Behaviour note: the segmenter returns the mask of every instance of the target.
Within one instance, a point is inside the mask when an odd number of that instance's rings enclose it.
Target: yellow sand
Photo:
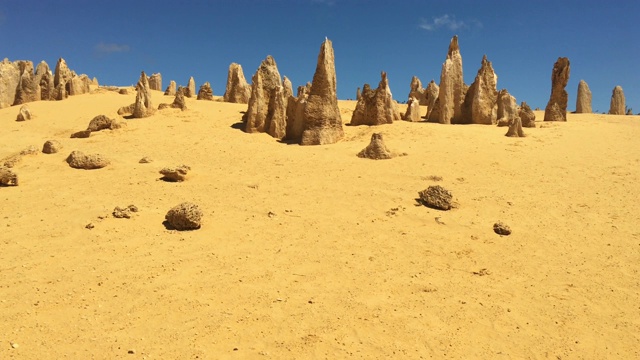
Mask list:
[[[345,140],[333,145],[305,147],[283,144],[264,134],[247,134],[237,128],[246,105],[187,99],[188,112],[168,108],[149,118],[127,120],[126,128],[93,133],[89,139],[69,139],[70,133],[85,129],[92,117],[101,114],[120,119],[116,109],[133,102],[135,96],[99,91],[57,102],[28,103],[36,119],[25,122],[14,121],[20,107],[0,109],[0,158],[55,138],[65,146],[61,153],[26,156],[16,168],[20,186],[0,188],[0,359],[179,359],[438,358],[479,359],[628,359],[640,357],[640,117],[569,114],[567,123],[544,123],[538,110],[536,129],[525,129],[527,138],[506,138],[506,128],[478,125],[463,126],[400,122],[378,127],[345,127]],[[189,232],[168,231],[163,224],[167,210],[184,201],[196,202],[204,212],[202,229]],[[452,192],[460,208],[445,212],[415,205],[418,192],[437,183]],[[389,150],[409,155],[379,162],[355,157],[375,132],[382,132]],[[103,154],[112,164],[101,170],[75,170],[63,161],[72,150]],[[182,183],[160,182],[160,168],[182,164],[192,167],[190,178]],[[114,207],[132,204],[141,210],[129,220],[111,217]],[[514,230],[508,238],[496,235],[491,227],[501,220]],[[355,101],[340,101],[344,124],[349,122]],[[154,106],[174,99],[154,90]],[[149,164],[137,163],[145,155],[155,160]]]

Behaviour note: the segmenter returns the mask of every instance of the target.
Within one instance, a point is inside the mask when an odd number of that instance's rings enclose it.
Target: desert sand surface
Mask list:
[[[62,101],[29,103],[35,119],[16,123],[19,106],[0,109],[0,159],[55,138],[65,146],[61,153],[28,155],[13,169],[19,175],[19,186],[0,188],[0,359],[330,359],[353,358],[378,359],[627,359],[640,358],[640,117],[569,113],[567,123],[542,122],[543,112],[537,111],[537,128],[525,128],[526,138],[507,138],[505,127],[401,122],[379,126],[345,126],[345,140],[321,147],[284,144],[263,133],[247,134],[237,127],[248,105],[187,99],[188,110],[166,109],[148,118],[126,120],[117,115],[118,108],[134,102],[135,90],[126,95],[100,89]],[[202,229],[180,232],[163,226],[166,211],[185,200],[198,204],[204,213]],[[449,212],[415,205],[418,192],[432,185],[440,185],[451,191],[460,205]],[[379,161],[355,157],[376,131],[382,133],[390,150],[408,155]],[[96,171],[70,168],[64,159],[74,150],[105,155],[112,164]],[[127,123],[122,129],[98,131],[85,139],[70,139],[70,133],[85,129],[91,119],[100,113]],[[186,182],[172,183],[160,181],[159,169],[182,164],[192,169]],[[132,204],[140,209],[129,220],[111,217],[112,209]],[[343,122],[349,122],[356,101],[339,101]],[[496,221],[507,223],[514,233],[499,237],[492,229]],[[174,98],[153,90],[153,104],[171,103]],[[153,163],[138,163],[146,155]]]

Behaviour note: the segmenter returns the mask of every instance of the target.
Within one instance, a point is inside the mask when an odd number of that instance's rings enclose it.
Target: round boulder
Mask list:
[[[99,154],[92,154],[86,155],[79,151],[74,151],[67,157],[66,161],[72,168],[89,170],[90,169],[98,169],[102,168],[106,166],[110,163],[106,158]]]
[[[173,228],[177,230],[195,230],[201,227],[202,212],[197,205],[189,202],[184,202],[169,210],[165,217],[166,222]]]
[[[59,141],[55,140],[49,140],[44,143],[42,151],[43,153],[50,154],[58,153],[63,147],[61,143]]]

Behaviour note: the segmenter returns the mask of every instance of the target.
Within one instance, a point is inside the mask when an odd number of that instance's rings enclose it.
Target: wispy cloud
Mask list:
[[[419,26],[421,28],[428,31],[435,31],[441,28],[445,28],[452,31],[456,31],[466,29],[473,27],[478,28],[482,28],[482,23],[477,20],[472,20],[468,22],[461,20],[457,20],[454,15],[445,14],[439,17],[435,17],[430,21],[425,19],[421,19]]]
[[[115,53],[128,52],[131,48],[127,45],[122,44],[108,43],[101,42],[95,46],[94,49],[96,53],[105,55],[108,54]]]

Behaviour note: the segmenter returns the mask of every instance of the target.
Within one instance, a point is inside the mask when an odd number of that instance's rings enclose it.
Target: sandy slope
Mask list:
[[[21,186],[0,188],[0,359],[177,358],[274,358],[457,358],[628,359],[640,357],[640,121],[639,117],[569,114],[567,123],[540,123],[523,139],[505,138],[506,128],[399,122],[381,127],[345,127],[346,139],[335,145],[310,147],[281,144],[265,134],[246,134],[235,127],[247,105],[188,100],[189,111],[165,110],[150,118],[130,120],[124,129],[95,133],[88,139],[69,139],[70,133],[84,129],[95,114],[116,117],[117,108],[133,102],[134,96],[105,92],[73,97],[61,102],[37,102],[29,104],[37,119],[16,123],[17,107],[0,109],[0,158],[50,139],[59,139],[66,147],[60,154],[27,156],[16,168]],[[166,211],[184,200],[198,203],[206,214],[202,229],[191,232],[167,231],[162,224]],[[452,191],[461,206],[447,213],[414,205],[418,191],[437,183]],[[382,162],[356,158],[374,131],[383,133],[389,149],[409,155]],[[72,169],[63,161],[70,151],[99,152],[112,160],[110,167],[89,171]],[[158,181],[161,167],[185,163],[193,168],[191,179],[181,184]],[[134,204],[141,209],[131,220],[110,217],[114,207]],[[510,237],[499,237],[491,229],[499,219],[514,229]],[[340,101],[344,123],[349,121],[355,102]],[[173,100],[154,91],[154,104]],[[155,159],[151,164],[138,164],[143,155]]]

